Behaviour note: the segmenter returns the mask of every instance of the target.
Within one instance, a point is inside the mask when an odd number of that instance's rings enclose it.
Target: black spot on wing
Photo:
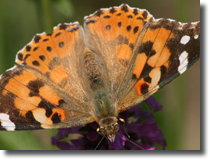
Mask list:
[[[39,103],[38,108],[43,108],[47,110],[47,109],[51,109],[57,107],[55,105],[51,103],[44,99],[41,99],[43,100]]]
[[[34,96],[34,93],[38,95],[39,93],[39,89],[44,86],[44,82],[41,80],[37,80],[39,79],[32,81],[30,81],[27,86],[27,87],[35,93],[30,92],[32,93],[29,93],[30,98],[31,97]]]
[[[47,33],[46,36],[52,36],[52,34],[51,33]]]
[[[58,45],[61,49],[64,45],[64,42],[62,41],[61,43],[60,41]]]
[[[45,115],[48,117],[50,117],[52,114],[53,113],[51,108],[47,108],[46,111]]]
[[[31,46],[29,45],[28,44],[25,48],[27,52],[31,51]]]
[[[121,10],[125,12],[128,12],[128,6],[125,4],[124,3],[121,7]]]
[[[57,113],[56,113],[52,116],[51,120],[52,120],[54,124],[62,122],[61,121],[61,116]]]
[[[148,41],[144,43],[140,46],[138,53],[143,53],[143,52],[148,56],[149,56],[151,49],[153,45],[153,42],[149,41]]]
[[[143,20],[141,21],[145,20],[143,18],[139,16],[138,18],[137,16],[137,20]]]
[[[137,79],[136,74],[132,74],[132,79]]]
[[[167,74],[167,69],[163,64],[160,69],[161,69],[161,77],[159,82],[158,83],[162,81],[163,77],[165,77],[166,72]]]
[[[149,53],[149,57],[150,57],[156,54],[156,51],[155,50],[151,50],[150,55]]]
[[[45,61],[46,57],[44,55],[40,55],[39,58],[40,60]]]
[[[112,18],[108,15],[107,15],[102,18],[107,19]]]
[[[139,28],[137,25],[136,28],[135,26],[133,30],[134,34],[138,32]]]
[[[68,26],[64,24],[60,24],[62,25],[59,25],[59,30],[65,30],[67,27]]]
[[[138,13],[138,9],[136,7],[133,12],[134,15],[136,16]]]
[[[52,50],[52,47],[48,46],[47,46],[46,50],[49,52],[53,51]]]
[[[110,25],[106,25],[105,28],[106,30],[110,30],[111,28],[111,26]]]
[[[23,54],[22,53],[18,53],[17,57],[18,59],[18,60],[22,61],[23,59]]]
[[[144,80],[145,81],[149,83],[151,83],[151,77],[150,79],[149,75],[145,77]]]
[[[56,33],[54,37],[59,37],[57,36],[61,35],[61,32],[57,32],[59,33]]]
[[[97,12],[96,10],[95,16],[96,16],[100,17],[103,13],[104,14],[102,10],[98,10]]]
[[[34,38],[34,42],[37,43],[38,43],[41,38],[39,35],[36,35]]]
[[[117,24],[119,28],[122,26],[122,22],[118,22]]]
[[[128,15],[127,18],[133,18],[133,16],[132,15]]]
[[[46,38],[42,40],[44,41],[42,42],[45,42],[50,41],[48,40],[50,39]]]
[[[24,60],[25,62],[30,55],[31,57],[31,54],[26,54],[26,56],[25,56]]]
[[[121,13],[119,13],[115,15],[117,16],[117,17],[121,15]]]
[[[141,93],[144,94],[148,92],[148,90],[149,86],[145,83],[141,85]]]
[[[33,51],[35,51],[40,47],[34,47]]]
[[[144,11],[142,14],[143,18],[146,19],[147,19],[148,14],[147,11]]]
[[[116,9],[112,7],[110,10],[111,15],[112,14],[116,12]]]
[[[128,25],[126,29],[128,32],[131,30],[131,25]]]
[[[146,78],[153,68],[153,67],[150,66],[146,63],[140,75],[139,79],[144,78]]]
[[[39,62],[35,60],[36,61],[34,61],[31,63],[35,66],[40,66],[40,63]]]

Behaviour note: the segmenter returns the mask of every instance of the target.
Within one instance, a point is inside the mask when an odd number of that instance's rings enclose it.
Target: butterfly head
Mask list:
[[[100,132],[104,135],[107,136],[108,139],[112,142],[114,142],[115,138],[115,131],[116,133],[119,129],[118,119],[115,117],[104,117],[106,118],[102,118],[99,123],[100,128]]]

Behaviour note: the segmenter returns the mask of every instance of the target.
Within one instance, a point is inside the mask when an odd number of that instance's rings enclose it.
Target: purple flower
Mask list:
[[[60,129],[57,135],[52,138],[52,145],[56,145],[59,149],[64,150],[92,150],[96,148],[96,145],[98,150],[106,150],[110,149],[115,150],[155,150],[157,149],[151,145],[155,145],[161,146],[164,150],[166,146],[166,141],[164,138],[162,131],[158,128],[157,123],[154,122],[154,116],[153,112],[149,113],[148,111],[141,109],[139,105],[130,109],[119,114],[119,118],[121,118],[125,120],[124,128],[122,123],[119,121],[120,128],[116,134],[116,137],[114,142],[109,141],[107,138],[103,138],[100,134],[97,133],[96,129],[98,128],[98,124],[95,122],[88,124],[83,127],[74,127],[70,128]],[[145,101],[149,106],[150,109],[155,112],[161,110],[162,107],[152,96]],[[63,139],[67,136],[71,136],[72,134],[76,134],[80,136],[75,139],[74,137],[70,140],[64,141]],[[130,138],[127,137],[128,134]]]

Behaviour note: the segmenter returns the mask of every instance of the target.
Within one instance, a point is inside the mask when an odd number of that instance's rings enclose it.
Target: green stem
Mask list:
[[[42,20],[43,22],[42,23],[45,31],[49,33],[50,32],[52,31],[52,9],[51,0],[41,0],[42,14],[43,18],[42,16]]]
[[[51,0],[34,0],[35,5],[36,3],[37,12],[39,23],[41,27],[41,31],[43,31],[43,30],[47,32],[47,33],[51,33],[52,31],[52,25],[53,27],[52,22],[53,22],[52,17],[52,4]]]

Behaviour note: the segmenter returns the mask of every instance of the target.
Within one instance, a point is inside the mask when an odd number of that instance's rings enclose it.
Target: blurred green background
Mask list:
[[[127,3],[132,7],[136,7],[146,9],[156,18],[168,18],[175,19],[182,22],[191,22],[200,20],[200,0],[113,0],[62,0],[0,0],[0,75],[7,69],[13,67],[16,53],[24,46],[29,43],[34,35],[45,31],[51,33],[54,25],[55,27],[58,23],[79,21],[83,25],[83,17],[92,13],[99,9],[114,6],[118,6],[123,3]],[[167,150],[200,150],[200,60],[185,73],[158,92],[154,96],[164,107],[162,111],[156,113],[156,122],[158,122],[159,129],[162,130],[167,141]],[[57,133],[57,130],[42,130],[38,131],[0,132],[0,150],[43,150],[58,149],[51,145],[51,137]]]

